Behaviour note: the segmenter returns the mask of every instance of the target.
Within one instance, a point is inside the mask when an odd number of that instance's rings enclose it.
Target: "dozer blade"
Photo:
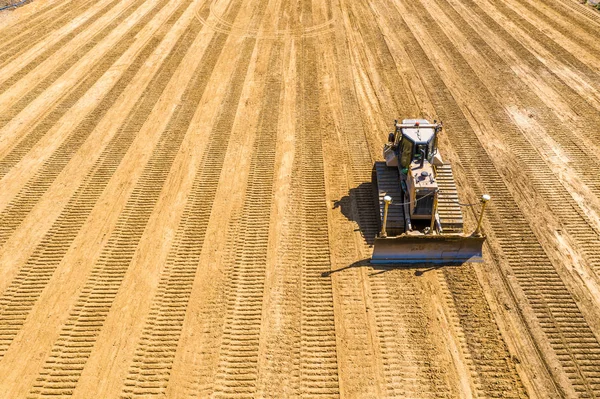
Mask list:
[[[385,238],[376,238],[371,263],[378,264],[421,263],[450,264],[469,262],[482,262],[482,247],[486,237],[478,237],[455,235],[411,235],[405,234],[400,236]]]

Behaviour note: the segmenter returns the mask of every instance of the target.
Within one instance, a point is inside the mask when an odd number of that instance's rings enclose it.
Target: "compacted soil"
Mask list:
[[[409,397],[600,398],[600,14],[572,0],[40,0],[0,15],[0,397],[275,397]],[[457,266],[372,267],[368,262],[378,227],[371,189],[371,173],[394,119],[421,118],[444,121],[440,147],[445,161],[452,163],[462,204],[468,233],[474,229],[482,193],[493,197],[484,217],[485,263]]]

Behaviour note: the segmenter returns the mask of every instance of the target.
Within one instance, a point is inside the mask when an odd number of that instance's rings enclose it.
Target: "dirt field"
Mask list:
[[[39,0],[0,15],[0,397],[275,397],[409,397],[600,398],[600,13],[571,0],[130,0]],[[493,197],[483,222],[487,240],[484,263],[454,267],[387,268],[368,265],[378,217],[371,200],[371,171],[394,119],[413,117],[443,120],[445,129],[440,143],[445,160],[452,162],[463,203],[476,202],[483,192]],[[464,209],[468,230],[474,229],[478,207]]]

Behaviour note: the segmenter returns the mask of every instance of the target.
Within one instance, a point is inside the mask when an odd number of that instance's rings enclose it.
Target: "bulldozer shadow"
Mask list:
[[[414,270],[414,274],[417,278],[427,273],[440,269],[450,267],[458,267],[462,264],[438,264],[426,263],[404,264],[374,264],[370,263],[371,258],[367,258],[337,269],[322,273],[321,276],[325,278],[330,277],[335,274],[344,272],[345,271],[356,268],[366,268],[370,269],[368,273],[369,276],[376,276],[394,270]]]
[[[350,189],[348,194],[338,200],[334,201],[333,209],[340,209],[341,213],[350,221],[356,223],[361,234],[367,244],[372,246],[378,233],[379,227],[379,216],[376,209],[376,202],[374,196],[374,189],[371,182],[365,182],[356,187]]]

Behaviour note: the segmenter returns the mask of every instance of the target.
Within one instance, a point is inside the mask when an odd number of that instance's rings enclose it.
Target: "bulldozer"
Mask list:
[[[486,194],[482,198],[482,207],[479,217],[477,229],[470,236],[464,233],[462,212],[455,183],[451,164],[445,163],[438,149],[438,138],[443,128],[443,124],[436,121],[432,123],[424,119],[404,119],[401,124],[395,121],[394,131],[389,133],[388,140],[383,149],[384,162],[375,162],[373,170],[373,184],[379,215],[379,233],[374,242],[374,247],[371,263],[379,264],[414,263],[451,264],[482,261],[482,247],[486,237],[481,232],[481,223],[486,203],[490,199]]]

